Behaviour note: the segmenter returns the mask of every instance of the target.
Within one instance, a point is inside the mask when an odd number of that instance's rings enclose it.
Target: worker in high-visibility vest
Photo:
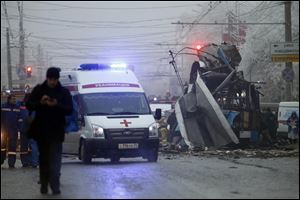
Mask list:
[[[16,157],[16,152],[18,136],[18,131],[20,123],[21,116],[20,113],[20,108],[16,103],[16,97],[14,94],[10,94],[7,98],[7,103],[1,105],[1,127],[3,131],[7,134],[8,144],[8,162],[9,168],[13,168],[15,167]]]

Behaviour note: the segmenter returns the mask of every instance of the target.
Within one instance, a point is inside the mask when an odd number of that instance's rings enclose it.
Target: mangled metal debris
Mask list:
[[[237,143],[239,142],[238,139],[232,130],[228,122],[217,103],[200,77],[198,75],[195,85],[195,92],[191,92],[181,97],[178,101],[175,107],[176,115],[182,135],[188,145],[193,148],[195,147],[216,146],[222,146],[232,142]]]
[[[205,46],[195,54],[204,65],[200,67],[199,62],[194,62],[191,69],[188,89],[181,98],[180,97],[175,106],[176,115],[181,133],[187,145],[192,148],[201,148],[213,146],[219,147],[231,143],[239,144],[239,138],[244,137],[241,135],[246,133],[249,137],[260,130],[260,124],[259,115],[260,111],[259,104],[259,92],[251,82],[244,80],[242,73],[237,72],[236,68],[241,61],[241,57],[236,47],[232,45],[223,44],[221,45],[210,44]],[[169,62],[173,65],[176,73],[178,73],[177,67],[174,61],[174,57],[171,51],[173,61]],[[181,79],[178,83],[182,84]],[[234,116],[229,114],[234,113]]]

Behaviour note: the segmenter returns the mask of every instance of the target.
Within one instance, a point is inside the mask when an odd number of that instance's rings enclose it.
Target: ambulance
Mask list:
[[[69,71],[61,72],[60,81],[62,85],[70,90],[72,97],[74,110],[72,116],[68,116],[67,123],[67,133],[65,137],[64,148],[64,153],[73,153],[78,154],[79,159],[86,163],[91,163],[93,158],[103,158],[110,159],[112,163],[119,162],[121,157],[142,157],[148,159],[149,162],[156,162],[158,158],[158,154],[159,142],[157,126],[155,119],[161,119],[161,110],[157,109],[153,117],[150,107],[143,89],[133,72],[123,64],[106,65],[104,64],[82,64],[79,68]]]

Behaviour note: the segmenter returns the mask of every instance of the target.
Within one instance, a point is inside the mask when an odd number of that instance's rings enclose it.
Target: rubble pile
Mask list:
[[[219,148],[210,148],[206,147],[202,148],[183,150],[179,148],[173,150],[165,148],[160,149],[161,155],[165,155],[167,159],[174,159],[179,156],[185,156],[183,155],[194,156],[214,157],[239,158],[264,158],[287,157],[299,157],[299,144],[290,144],[289,140],[284,139],[280,139],[274,142],[272,146],[248,146],[245,148],[235,148],[231,147],[231,148],[227,147]]]
[[[217,150],[197,151],[190,151],[189,153],[194,156],[211,156],[239,158],[243,157],[250,158],[254,158],[252,157],[259,158],[264,158],[283,157],[295,157],[299,156],[299,149],[289,150],[285,150],[273,149],[269,150],[253,149],[243,149],[245,150],[239,149],[235,149],[237,150]]]

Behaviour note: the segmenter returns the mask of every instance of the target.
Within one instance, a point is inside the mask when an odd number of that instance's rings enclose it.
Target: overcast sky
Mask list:
[[[197,16],[196,11],[201,9],[201,5],[208,4],[208,2],[194,2],[190,1],[178,2],[116,2],[65,2],[24,2],[24,27],[27,35],[29,33],[27,45],[32,46],[39,44],[51,55],[53,64],[57,63],[76,64],[81,61],[76,57],[71,60],[66,58],[71,55],[78,56],[82,55],[87,57],[86,61],[113,62],[122,61],[134,64],[141,64],[153,62],[153,56],[156,58],[168,56],[166,51],[161,49],[155,43],[169,42],[174,43],[176,38],[175,27],[171,22],[177,22],[181,17],[193,12],[193,16]],[[10,18],[11,27],[16,37],[18,28],[18,17],[17,2],[7,2],[8,14]],[[3,23],[1,30],[6,26],[6,21],[2,13],[1,19]],[[97,59],[90,59],[98,55]],[[66,56],[64,57],[53,57],[56,56]]]
[[[54,2],[24,1],[24,26],[27,36],[27,45],[30,47],[36,47],[39,43],[48,54],[53,64],[57,64],[76,65],[83,61],[80,57],[86,57],[85,61],[114,62],[122,61],[136,65],[141,65],[153,63],[158,64],[159,59],[168,57],[168,46],[159,46],[155,43],[172,43],[181,42],[178,38],[178,26],[170,23],[174,22],[181,21],[184,16],[187,22],[191,22],[206,12],[214,2],[188,1],[132,1],[122,2],[102,1],[98,2],[90,1],[80,1],[72,2],[68,1]],[[18,36],[18,24],[19,16],[17,6],[17,1],[6,2],[9,19],[14,36]],[[2,39],[7,23],[2,3],[1,20],[1,25]],[[234,9],[234,2],[223,2],[223,7],[227,10]],[[245,5],[240,4],[241,10],[245,9]],[[18,43],[18,37],[14,40]]]

